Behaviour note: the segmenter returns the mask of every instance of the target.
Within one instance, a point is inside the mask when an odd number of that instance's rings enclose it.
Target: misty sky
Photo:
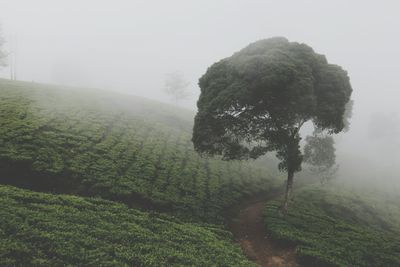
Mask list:
[[[313,47],[315,51],[326,55],[329,62],[340,65],[348,71],[353,86],[354,112],[351,131],[338,139],[343,147],[350,145],[358,151],[367,150],[361,140],[367,140],[371,117],[383,112],[387,116],[400,118],[400,63],[400,1],[337,1],[265,1],[238,0],[224,1],[212,0],[192,1],[188,0],[152,1],[108,1],[38,0],[32,1],[0,0],[0,21],[5,39],[11,40],[11,34],[17,41],[17,78],[23,80],[64,84],[111,89],[168,101],[162,91],[166,72],[182,71],[191,83],[192,99],[185,104],[194,109],[199,90],[197,84],[198,79],[212,63],[228,56],[254,41],[275,36],[285,36],[291,41],[303,42]],[[0,72],[0,77],[9,77],[9,69]],[[390,147],[400,149],[400,141]],[[396,134],[400,127],[391,129]],[[369,150],[376,149],[370,145]]]

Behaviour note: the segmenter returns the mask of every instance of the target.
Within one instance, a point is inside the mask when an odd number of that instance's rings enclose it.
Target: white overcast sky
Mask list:
[[[400,115],[400,1],[337,0],[333,1],[303,0],[292,1],[220,0],[119,1],[69,0],[0,0],[0,20],[4,37],[10,41],[13,34],[17,40],[17,70],[18,79],[41,82],[64,83],[117,90],[161,100],[166,99],[162,91],[166,73],[177,70],[183,72],[191,84],[193,99],[185,105],[193,108],[199,92],[197,81],[210,64],[230,55],[253,41],[274,36],[285,36],[291,41],[303,42],[313,47],[315,51],[326,55],[330,62],[341,65],[350,75],[353,88],[354,110],[353,127],[345,144],[353,144],[364,137],[370,116],[378,111],[395,116]],[[9,77],[9,69],[0,72],[1,77]]]

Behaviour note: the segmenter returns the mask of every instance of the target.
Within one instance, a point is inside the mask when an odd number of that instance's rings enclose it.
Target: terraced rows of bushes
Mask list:
[[[86,196],[97,196],[130,204],[138,204],[210,221],[218,221],[224,208],[234,203],[247,195],[269,190],[274,186],[266,170],[247,163],[234,162],[230,163],[215,159],[202,158],[194,152],[190,139],[192,114],[188,111],[171,108],[151,101],[104,92],[66,88],[62,89],[31,83],[0,81],[0,182],[40,191],[75,194]]]
[[[155,213],[145,213],[118,203],[105,200],[34,192],[9,186],[0,185],[0,266],[255,266],[243,256],[239,246],[232,243],[232,237],[230,233],[213,225],[204,225],[182,222],[176,218]]]
[[[279,213],[280,201],[273,201],[267,204],[265,212],[265,218],[267,230],[274,239],[284,243],[297,245],[297,253],[301,262],[305,266],[352,266],[391,267],[400,266],[400,213],[399,200],[382,197],[376,194],[370,195],[357,193],[341,187],[322,188],[314,186],[308,186],[298,191],[296,195],[286,218]]]

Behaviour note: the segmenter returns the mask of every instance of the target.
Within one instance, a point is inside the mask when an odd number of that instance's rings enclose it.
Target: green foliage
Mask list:
[[[265,212],[266,228],[273,238],[280,241],[297,245],[297,253],[301,262],[306,266],[368,266],[379,267],[400,266],[400,214],[399,203],[392,203],[386,199],[375,199],[370,196],[359,195],[339,187],[330,188],[306,187],[297,193],[292,204],[292,208],[284,218],[279,212],[280,202],[274,201],[268,203]]]
[[[306,144],[304,148],[304,161],[309,164],[313,166],[320,166],[326,168],[332,167],[335,163],[336,158],[335,155],[334,141],[332,137],[327,135],[323,136],[317,135],[319,134],[314,133],[314,135],[306,137]]]
[[[277,151],[277,156],[281,161],[279,168],[292,173],[301,169],[302,157],[299,144],[300,140],[299,130],[304,123],[311,120],[318,129],[337,133],[343,130],[345,107],[350,98],[352,90],[346,71],[336,65],[329,64],[324,56],[316,53],[307,45],[289,41],[284,38],[278,37],[258,41],[249,45],[245,48],[231,56],[213,64],[199,80],[201,91],[192,139],[196,150],[201,153],[218,154],[227,159],[257,158],[269,151]]]
[[[308,164],[309,170],[314,174],[312,175],[320,178],[321,182],[326,182],[332,180],[335,176],[338,169],[338,165],[335,166],[336,159],[334,143],[334,139],[330,136],[322,133],[314,132],[312,136],[306,136],[306,143],[304,147],[304,162]]]
[[[41,191],[78,194],[85,196],[99,196],[112,200],[117,200],[132,205],[139,204],[173,212],[187,217],[200,218],[212,221],[219,221],[223,210],[247,195],[269,190],[273,186],[265,169],[255,168],[250,165],[236,162],[229,163],[216,159],[201,158],[193,149],[190,140],[193,115],[190,111],[180,109],[143,99],[88,89],[57,88],[33,83],[12,82],[0,79],[0,181],[10,184]]]
[[[125,205],[99,199],[60,195],[57,196],[43,193],[37,193],[8,186],[0,185],[0,266],[7,266],[254,266],[243,255],[239,247],[233,244],[231,234],[215,226],[184,223],[176,218],[154,213],[145,213],[129,208]]]

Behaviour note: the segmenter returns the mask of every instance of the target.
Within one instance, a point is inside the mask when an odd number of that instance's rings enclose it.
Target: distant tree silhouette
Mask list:
[[[368,138],[369,143],[375,147],[375,153],[385,155],[380,158],[385,158],[386,164],[392,161],[396,162],[400,157],[400,115],[395,112],[376,112],[371,115],[369,121],[366,133]]]
[[[164,90],[176,103],[180,101],[188,98],[190,94],[189,95],[188,87],[190,83],[185,80],[183,73],[177,71],[175,72],[167,73],[165,81],[165,86]]]
[[[4,67],[8,65],[6,63],[7,54],[3,49],[5,48],[3,48],[5,41],[4,37],[3,39],[1,28],[1,24],[0,26],[0,67]]]
[[[378,112],[371,115],[369,120],[368,129],[368,134],[369,138],[379,140],[387,140],[387,141],[391,140],[400,139],[400,116],[395,113],[386,113]]]

